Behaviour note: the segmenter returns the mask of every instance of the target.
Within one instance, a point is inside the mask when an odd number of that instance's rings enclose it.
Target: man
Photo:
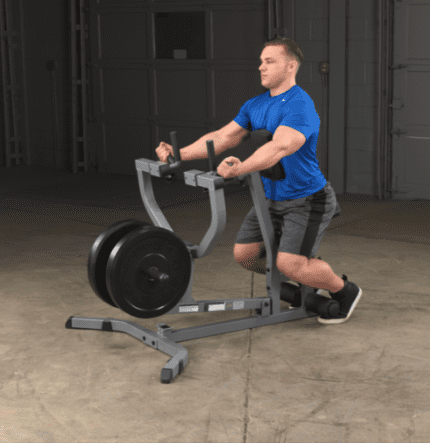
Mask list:
[[[181,150],[181,160],[207,158],[205,140],[213,139],[216,155],[239,144],[249,130],[266,129],[273,134],[272,140],[259,148],[249,158],[242,162],[237,157],[226,157],[216,170],[221,177],[229,178],[264,170],[281,165],[282,177],[274,181],[269,178],[262,177],[266,198],[270,200],[269,210],[275,230],[278,234],[279,244],[276,266],[281,272],[294,281],[316,288],[329,290],[331,297],[340,302],[340,312],[336,319],[317,318],[322,324],[344,323],[351,315],[362,294],[361,289],[355,284],[336,275],[328,264],[321,260],[314,258],[319,247],[323,236],[336,210],[337,202],[335,192],[320,170],[316,154],[320,120],[310,96],[295,83],[296,75],[304,57],[296,43],[290,39],[278,38],[265,43],[261,56],[260,72],[262,85],[270,91],[248,100],[242,107],[237,117],[229,124],[218,131],[206,135],[193,144]],[[254,206],[247,215],[237,235],[234,253],[237,262],[246,269],[265,274],[264,243]],[[156,151],[161,161],[165,161],[172,152],[171,146],[163,142]]]

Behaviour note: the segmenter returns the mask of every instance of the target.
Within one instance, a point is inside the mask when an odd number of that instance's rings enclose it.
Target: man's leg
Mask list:
[[[307,257],[291,254],[287,254],[280,252],[278,257],[277,268],[288,277],[295,281],[314,288],[328,290],[333,293],[335,293],[343,289],[345,283],[343,279],[335,274],[329,264],[319,259],[307,259]]]
[[[305,285],[315,288],[328,290],[333,293],[335,293],[343,289],[345,282],[342,278],[336,275],[329,264],[319,259],[311,258],[307,262],[299,274],[296,281]]]

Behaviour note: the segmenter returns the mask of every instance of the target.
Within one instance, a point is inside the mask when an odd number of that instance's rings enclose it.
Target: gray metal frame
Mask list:
[[[214,312],[249,309],[255,309],[254,316],[175,330],[164,323],[157,324],[158,332],[151,331],[133,322],[109,318],[103,319],[97,318],[69,317],[65,328],[76,329],[92,329],[108,331],[124,332],[135,337],[152,347],[168,354],[172,357],[161,371],[161,382],[168,383],[182,372],[188,361],[188,350],[178,342],[300,319],[317,316],[317,313],[307,310],[304,306],[304,301],[309,293],[315,293],[314,289],[300,284],[301,296],[301,307],[280,310],[281,283],[290,280],[278,271],[276,265],[277,247],[275,235],[259,171],[239,177],[235,181],[247,181],[256,210],[266,248],[267,257],[266,272],[266,281],[267,297],[209,300],[196,301],[191,295],[194,269],[194,260],[210,254],[219,240],[226,226],[226,211],[224,187],[219,184],[225,180],[213,172],[206,172],[191,170],[184,173],[186,185],[208,188],[212,215],[210,226],[199,246],[185,241],[190,254],[192,266],[190,282],[185,294],[178,304],[166,314]],[[154,225],[173,231],[157,203],[155,199],[152,186],[151,175],[158,177],[163,175],[159,168],[167,166],[161,162],[145,159],[135,160],[141,195],[146,209]],[[178,163],[170,166],[176,167]],[[235,178],[228,181],[234,182]]]

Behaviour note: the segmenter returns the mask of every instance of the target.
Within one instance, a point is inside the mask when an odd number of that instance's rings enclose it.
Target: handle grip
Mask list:
[[[175,173],[171,173],[165,177],[168,183],[170,184],[176,181],[176,175]],[[171,164],[175,163],[175,159],[174,158],[170,153],[167,159],[168,163]]]
[[[169,165],[176,162],[175,156],[181,162],[180,155],[180,150],[177,144],[176,139],[176,132],[174,131],[170,133],[172,141],[172,145],[175,157],[174,157],[170,154],[167,158]],[[208,153],[209,164],[210,168],[209,169],[214,172],[216,171],[215,160],[215,152],[213,142],[212,140],[206,142]],[[173,183],[176,179],[176,173],[171,173],[165,177],[169,184]],[[233,166],[233,163],[227,162],[228,166]]]

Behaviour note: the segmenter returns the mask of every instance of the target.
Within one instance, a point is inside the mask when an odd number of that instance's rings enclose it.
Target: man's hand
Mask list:
[[[235,177],[241,175],[240,169],[242,164],[242,163],[238,158],[234,157],[229,157],[225,159],[224,159],[222,163],[218,166],[217,171],[218,174],[224,178],[230,178]],[[228,163],[233,163],[233,166],[229,166]]]

